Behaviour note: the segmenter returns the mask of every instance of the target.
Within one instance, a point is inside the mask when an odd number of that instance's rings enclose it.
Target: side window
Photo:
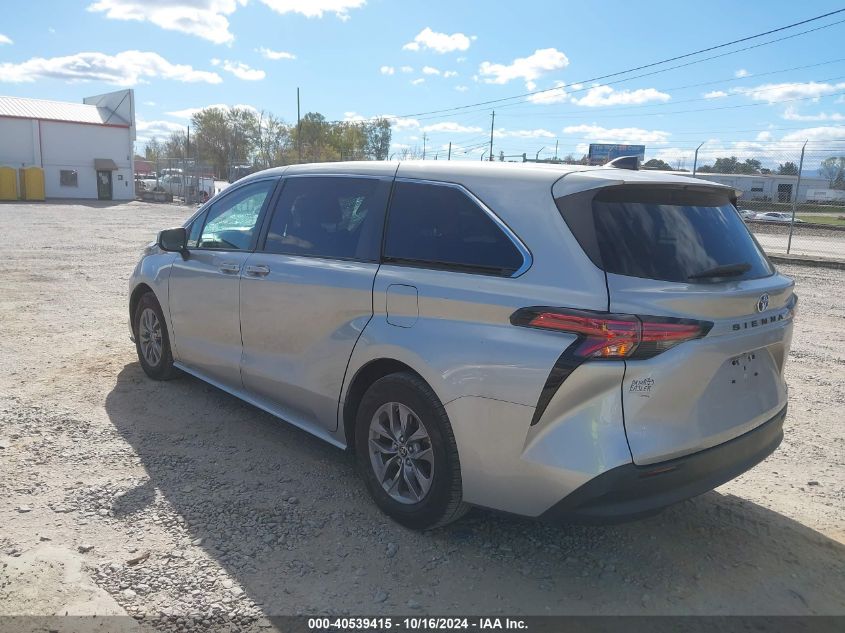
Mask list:
[[[512,274],[523,265],[523,257],[514,244],[491,217],[460,189],[451,186],[397,181],[389,213],[384,255],[386,261],[507,276]]]
[[[207,214],[207,219],[202,229],[197,248],[229,250],[249,250],[252,245],[260,212],[267,198],[275,186],[276,180],[262,180],[239,188],[212,205]]]
[[[390,186],[390,181],[373,178],[354,177],[308,176],[287,178],[272,217],[264,248],[264,252],[374,261],[378,261],[385,213]]]
[[[208,214],[207,208],[203,213],[198,216],[194,220],[187,228],[188,237],[187,242],[187,248],[197,248],[202,229]]]

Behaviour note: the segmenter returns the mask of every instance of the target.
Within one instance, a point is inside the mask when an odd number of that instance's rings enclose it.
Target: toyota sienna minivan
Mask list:
[[[788,397],[783,371],[789,349],[796,304],[792,280],[778,273],[743,223],[730,187],[692,178],[625,168],[430,161],[329,163],[276,168],[245,177],[202,206],[182,227],[164,230],[145,251],[130,280],[129,318],[141,366],[152,379],[163,380],[185,371],[335,445],[355,451],[360,474],[376,504],[393,519],[414,529],[434,528],[459,518],[472,505],[557,521],[612,521],[645,515],[723,484],[763,460],[780,444]]]

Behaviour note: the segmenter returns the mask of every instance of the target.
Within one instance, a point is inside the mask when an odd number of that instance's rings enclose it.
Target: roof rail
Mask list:
[[[608,167],[620,169],[635,170],[639,170],[639,163],[640,161],[638,156],[621,156],[606,163],[603,167]]]

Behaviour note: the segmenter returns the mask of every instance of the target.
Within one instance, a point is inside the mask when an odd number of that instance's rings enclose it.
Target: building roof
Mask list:
[[[115,114],[112,110],[104,107],[79,103],[53,101],[18,97],[0,96],[0,117],[7,117],[57,121],[101,125],[108,125],[124,127],[129,127],[129,122]]]

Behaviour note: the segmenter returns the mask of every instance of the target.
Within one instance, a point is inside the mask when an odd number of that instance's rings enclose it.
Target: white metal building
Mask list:
[[[0,96],[0,164],[16,168],[38,166],[44,169],[45,191],[47,198],[73,198],[111,200],[125,200],[135,198],[133,167],[135,128],[134,93],[131,89],[84,98],[83,103],[75,103]]]
[[[698,172],[695,177],[728,185],[742,192],[741,200],[761,200],[786,203],[794,201],[797,192],[797,202],[802,203],[814,199],[808,195],[811,191],[828,188],[828,179],[815,176],[802,175],[799,188],[798,175],[756,174],[751,175],[706,173]]]

